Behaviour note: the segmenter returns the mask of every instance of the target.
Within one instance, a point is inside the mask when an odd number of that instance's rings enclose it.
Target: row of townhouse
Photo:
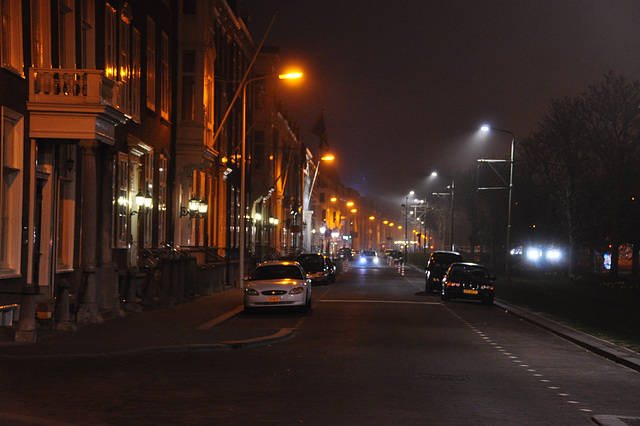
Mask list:
[[[190,296],[240,285],[240,256],[261,257],[303,249],[302,200],[314,160],[300,140],[298,127],[285,113],[277,97],[278,50],[264,48],[260,53],[232,0],[1,0],[2,30],[0,41],[0,105],[2,117],[0,164],[0,309],[3,326],[17,320],[16,341],[34,341],[41,323],[69,329],[77,322],[100,322],[105,315],[138,310],[148,304],[169,305]],[[246,99],[236,100],[244,87]]]

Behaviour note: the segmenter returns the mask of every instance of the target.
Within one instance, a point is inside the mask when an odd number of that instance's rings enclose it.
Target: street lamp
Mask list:
[[[296,73],[268,75],[245,80],[242,86],[242,132],[241,155],[241,177],[240,200],[240,217],[239,260],[239,285],[243,287],[244,275],[245,221],[245,211],[246,173],[246,128],[247,112],[246,93],[249,83],[260,80],[276,77],[280,79],[296,79],[302,77],[302,73],[296,72]]]
[[[480,130],[484,132],[495,131],[505,133],[511,136],[510,169],[508,191],[508,213],[507,224],[506,247],[506,257],[505,270],[506,280],[509,281],[511,277],[510,272],[510,252],[511,230],[511,222],[512,200],[513,178],[514,162],[515,140],[515,134],[510,131],[483,125]]]
[[[414,195],[415,193],[412,189],[405,198],[405,205],[404,203],[405,211],[405,217],[404,238],[404,243],[405,257],[407,252],[408,238],[407,232],[408,226],[408,201],[409,197]]]
[[[450,250],[453,251],[455,247],[454,242],[454,199],[455,185],[455,181],[456,180],[452,179],[450,187],[450,194],[446,194],[434,193],[431,195],[450,195],[451,199],[450,218]],[[438,175],[437,171],[433,171],[431,174],[432,177],[437,177]]]

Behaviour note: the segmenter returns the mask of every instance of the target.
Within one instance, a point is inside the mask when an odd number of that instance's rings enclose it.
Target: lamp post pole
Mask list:
[[[255,81],[266,79],[278,76],[281,79],[293,79],[302,77],[302,73],[290,73],[292,74],[271,75],[263,76],[245,80],[242,87],[242,130],[241,153],[241,176],[240,199],[240,218],[239,251],[239,281],[238,286],[242,289],[244,280],[245,236],[246,217],[245,219],[246,199],[246,128],[247,112],[246,93],[248,84]]]
[[[481,130],[486,132],[491,130],[505,133],[511,136],[510,168],[508,191],[508,214],[507,223],[506,246],[505,276],[507,281],[511,281],[510,258],[511,231],[512,197],[514,164],[515,142],[516,138],[514,133],[510,131],[491,127],[486,125],[481,127]]]

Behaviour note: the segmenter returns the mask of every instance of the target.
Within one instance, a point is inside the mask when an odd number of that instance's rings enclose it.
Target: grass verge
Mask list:
[[[496,282],[495,293],[497,298],[542,315],[573,328],[640,353],[640,281],[628,279],[614,280],[608,277],[590,276],[568,276],[556,273],[530,273],[526,275],[514,276],[509,283],[503,279]]]

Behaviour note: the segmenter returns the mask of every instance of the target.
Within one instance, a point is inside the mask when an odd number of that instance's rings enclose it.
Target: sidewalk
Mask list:
[[[78,357],[176,351],[228,350],[261,345],[283,340],[292,336],[294,331],[290,329],[253,329],[218,325],[242,311],[243,298],[242,289],[230,289],[223,292],[201,298],[170,308],[147,310],[140,313],[127,313],[126,316],[106,319],[102,324],[79,324],[77,331],[64,331],[38,330],[37,342],[32,344],[15,343],[7,332],[0,334],[0,358],[51,357]]]

